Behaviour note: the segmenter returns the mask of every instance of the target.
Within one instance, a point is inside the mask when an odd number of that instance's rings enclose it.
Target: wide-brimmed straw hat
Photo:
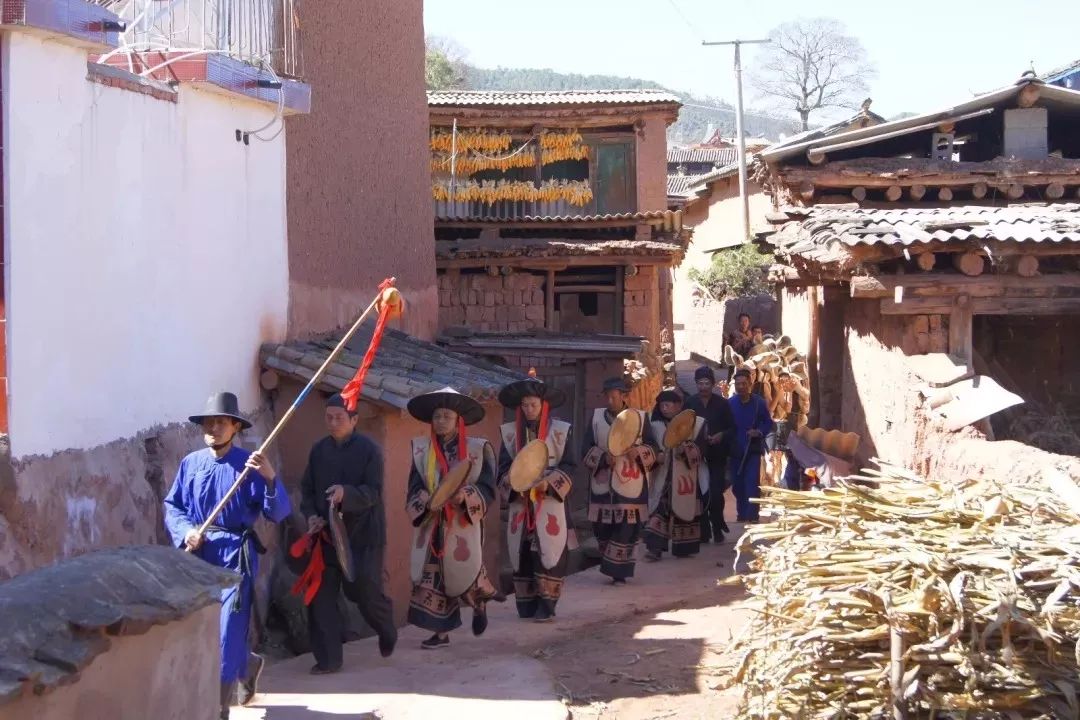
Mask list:
[[[430,423],[435,410],[443,408],[453,410],[463,419],[466,425],[472,425],[481,421],[485,415],[484,409],[476,400],[449,387],[426,393],[414,397],[407,403],[407,410],[414,418],[421,422]]]

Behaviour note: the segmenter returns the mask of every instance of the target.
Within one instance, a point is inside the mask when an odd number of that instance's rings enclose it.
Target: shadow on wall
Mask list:
[[[751,297],[728,298],[722,301],[723,313],[723,331],[725,335],[735,329],[738,325],[738,316],[744,312],[750,315],[752,325],[760,325],[766,334],[780,335],[781,330],[778,304],[772,295],[760,295]]]

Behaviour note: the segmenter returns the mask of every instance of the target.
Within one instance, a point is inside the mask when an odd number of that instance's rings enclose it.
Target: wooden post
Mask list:
[[[924,196],[926,192],[926,188],[925,185],[919,184],[915,184],[910,187],[910,196],[912,200],[921,200]]]
[[[971,187],[972,196],[977,199],[981,199],[985,197],[988,191],[988,187],[986,183],[981,181],[976,183]]]
[[[949,202],[953,200],[953,193],[952,189],[946,186],[938,188],[938,199],[942,202]]]
[[[555,279],[555,272],[548,269],[545,282],[545,329],[551,332],[555,330],[554,323],[555,319],[554,314],[555,311],[554,306],[555,295],[554,291]]]
[[[916,259],[916,262],[919,268],[924,271],[929,271],[935,266],[936,260],[936,255],[932,252],[925,252],[918,255]]]
[[[861,186],[857,186],[851,189],[851,193],[852,197],[858,202],[862,202],[866,199],[867,193],[866,188]]]
[[[1046,196],[1050,199],[1056,200],[1062,198],[1065,193],[1065,188],[1063,184],[1056,182],[1054,182],[1046,187]]]
[[[890,202],[894,202],[900,199],[902,195],[902,188],[898,185],[890,185],[886,191],[886,197]]]
[[[953,263],[957,270],[968,276],[976,276],[983,273],[985,266],[985,261],[983,257],[977,253],[969,251],[964,253],[954,253],[952,256]]]
[[[962,294],[957,297],[949,319],[949,353],[956,358],[963,361],[969,365],[972,363],[972,334],[973,318],[972,305],[968,295]]]

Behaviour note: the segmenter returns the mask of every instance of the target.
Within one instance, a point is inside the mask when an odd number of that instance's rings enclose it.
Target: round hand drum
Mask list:
[[[687,441],[692,439],[694,429],[696,420],[696,413],[692,410],[688,409],[680,412],[669,422],[663,438],[663,444],[666,449],[671,449],[676,447]]]
[[[538,439],[529,442],[518,452],[513,461],[509,470],[509,482],[512,489],[523,494],[540,482],[548,465],[548,447],[544,441]]]
[[[642,431],[642,423],[640,414],[634,409],[626,409],[618,414],[610,429],[608,439],[608,452],[615,457],[625,455],[636,442]]]
[[[433,493],[428,507],[433,511],[440,510],[464,484],[472,468],[472,462],[470,458],[454,463]]]

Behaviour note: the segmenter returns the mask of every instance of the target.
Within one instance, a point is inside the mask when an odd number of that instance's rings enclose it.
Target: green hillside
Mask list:
[[[464,72],[466,89],[483,90],[590,90],[643,88],[665,90],[674,94],[684,103],[679,119],[669,130],[669,142],[673,144],[687,144],[699,142],[703,139],[710,124],[729,136],[735,134],[735,114],[732,104],[712,98],[702,98],[669,89],[655,82],[638,78],[601,75],[586,75],[561,73],[546,69],[500,68],[490,69],[467,66]],[[790,135],[798,130],[795,121],[770,116],[748,108],[745,112],[746,132],[748,136],[763,136],[776,141],[781,133]]]

